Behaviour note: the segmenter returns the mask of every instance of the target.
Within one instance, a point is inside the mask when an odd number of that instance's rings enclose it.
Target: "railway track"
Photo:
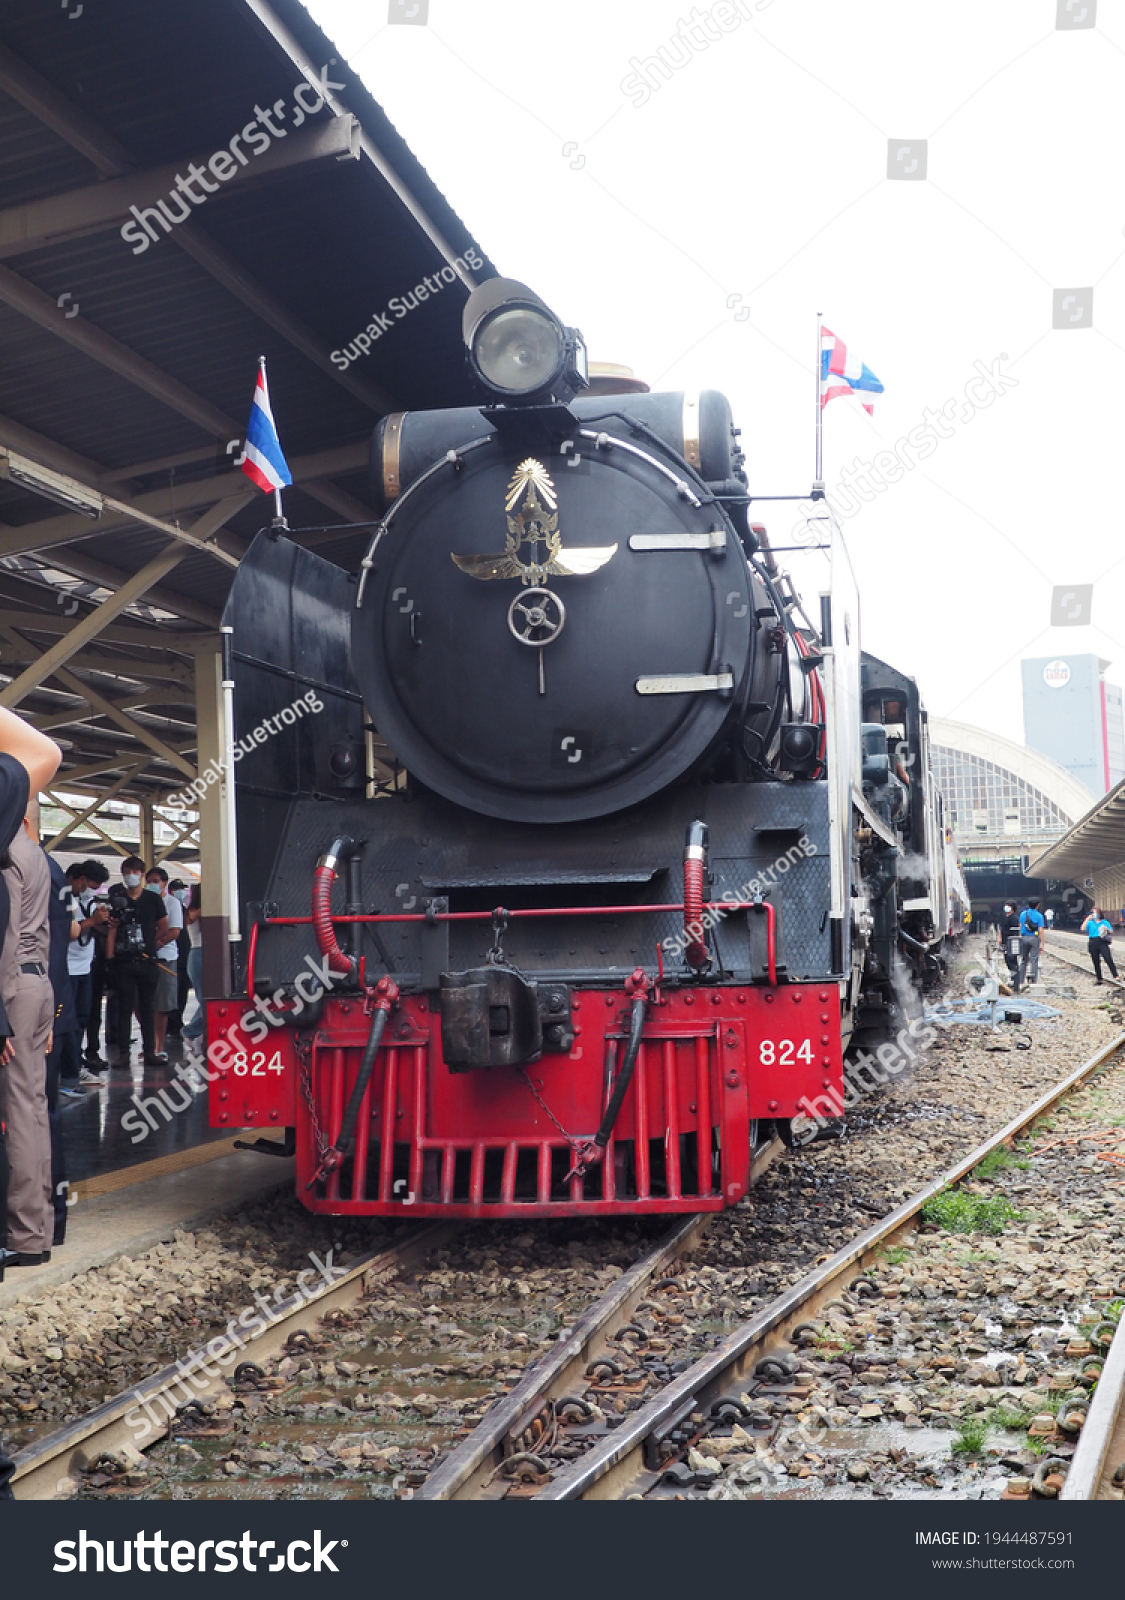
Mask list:
[[[884,1249],[916,1226],[925,1202],[962,1178],[1085,1081],[1125,1045],[1122,1033],[951,1167],[724,1338],[717,1346],[670,1380],[649,1401],[607,1426],[605,1416],[591,1421],[588,1395],[612,1393],[612,1384],[599,1392],[600,1359],[610,1352],[614,1314],[609,1307],[591,1307],[586,1321],[605,1315],[604,1327],[584,1329],[583,1350],[596,1387],[574,1396],[569,1406],[558,1399],[557,1375],[542,1368],[527,1372],[518,1392],[443,1464],[420,1493],[420,1498],[470,1498],[496,1491],[496,1464],[486,1476],[485,1463],[496,1463],[496,1451],[505,1451],[514,1481],[508,1491],[542,1500],[637,1498],[656,1492],[682,1493],[698,1487],[697,1476],[686,1463],[713,1432],[727,1435],[750,1416],[755,1395],[800,1395],[793,1350],[776,1348],[848,1288],[863,1292],[862,1273]],[[1125,1340],[1121,1340],[1114,1370],[1125,1376]],[[559,1442],[577,1458],[559,1461]],[[536,1446],[535,1431],[555,1452]],[[1114,1426],[1123,1427],[1114,1409]]]
[[[686,1257],[702,1243],[710,1217],[685,1217],[590,1300],[575,1322],[558,1328],[544,1352],[521,1371],[502,1374],[515,1384],[429,1469],[396,1476],[417,1499],[589,1499],[704,1494],[709,1486],[690,1463],[738,1427],[750,1438],[758,1434],[757,1397],[798,1408],[804,1388],[790,1339],[834,1300],[854,1307],[868,1291],[863,1275],[888,1247],[915,1227],[925,1201],[957,1181],[1091,1076],[1125,1044],[1121,1033],[982,1143],[726,1335],[695,1314],[684,1293]],[[134,1433],[126,1419],[141,1403],[154,1416],[164,1394],[174,1419],[185,1387],[180,1369],[171,1366],[19,1453],[14,1487],[17,1499],[48,1498],[72,1492],[92,1462],[129,1448]],[[365,1294],[426,1262],[461,1232],[461,1225],[438,1223],[407,1230],[392,1246],[362,1255],[331,1287],[281,1306],[272,1325],[247,1352],[260,1373],[275,1358],[317,1348],[316,1328],[370,1316],[355,1307]],[[1125,1456],[1120,1415],[1125,1346],[1119,1340],[1099,1387],[1067,1498],[1077,1497],[1080,1483]],[[207,1387],[195,1380],[199,1406],[231,1390],[219,1374]],[[1099,1437],[1104,1442],[1096,1471],[1084,1464]],[[758,1153],[758,1175],[778,1152],[772,1145]],[[166,1420],[145,1442],[151,1443],[180,1424]]]
[[[1046,943],[1050,953],[1070,965],[1092,976],[1092,969],[1089,957],[1075,946],[1070,936],[1061,933],[1053,932],[1046,935]],[[1125,991],[1125,980],[1113,978],[1107,971],[1103,979],[1103,984]]]
[[[105,1454],[131,1449],[136,1429],[127,1419],[143,1407],[151,1428],[144,1442],[151,1445],[166,1434],[172,1417],[182,1408],[185,1389],[200,1403],[227,1387],[225,1377],[203,1365],[193,1370],[189,1389],[182,1367],[174,1363],[17,1453],[12,1487],[17,1500],[55,1499],[61,1482],[72,1482],[75,1473]],[[455,1231],[455,1224],[438,1223],[411,1228],[392,1246],[360,1256],[331,1286],[310,1297],[300,1294],[277,1307],[273,1323],[249,1347],[255,1363],[261,1363],[282,1350],[295,1333],[302,1332],[327,1313],[353,1305],[375,1280],[409,1266],[436,1248]]]
[[[1125,1334],[1120,1323],[1100,1375],[1067,1477],[1059,1498],[1068,1501],[1121,1500],[1125,1494]]]
[[[260,1375],[275,1358],[318,1351],[317,1326],[340,1317],[377,1286],[419,1269],[466,1227],[464,1223],[439,1221],[405,1229],[395,1243],[358,1256],[331,1286],[311,1295],[297,1294],[276,1308],[269,1327],[246,1346],[246,1370],[240,1360],[228,1378],[211,1363],[192,1367],[189,1386],[181,1363],[168,1366],[17,1453],[13,1488],[17,1499],[51,1499],[70,1492],[93,1463],[116,1456],[125,1465],[139,1462],[136,1419],[142,1414],[149,1423],[143,1442],[146,1450],[172,1432],[181,1433],[185,1408],[203,1419],[216,1399],[238,1389],[241,1371],[252,1369]],[[582,1363],[587,1341],[627,1322],[646,1285],[702,1238],[714,1214],[698,1214],[680,1220],[655,1246],[634,1262],[548,1352],[547,1369],[536,1380],[537,1393],[555,1376],[553,1392],[563,1392]],[[758,1148],[750,1173],[754,1183],[784,1149],[774,1138]],[[472,1445],[484,1469],[488,1437],[496,1431],[492,1412]],[[507,1416],[510,1403],[495,1409]]]

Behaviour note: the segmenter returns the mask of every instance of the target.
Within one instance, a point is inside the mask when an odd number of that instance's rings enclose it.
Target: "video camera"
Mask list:
[[[146,954],[144,932],[133,901],[123,885],[117,884],[109,888],[108,897],[111,915],[116,921],[115,955],[120,956],[130,955],[137,956]]]

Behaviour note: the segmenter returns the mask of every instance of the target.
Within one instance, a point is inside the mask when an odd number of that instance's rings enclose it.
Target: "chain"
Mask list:
[[[581,1141],[569,1134],[536,1089],[532,1080],[524,1068],[519,1067],[519,1074],[544,1112],[573,1150],[577,1150]]]
[[[300,1084],[302,1095],[307,1107],[313,1132],[318,1166],[322,1164],[328,1148],[328,1143],[318,1119],[312,1085],[311,1059],[312,1051],[312,1037],[302,1038],[298,1033],[295,1043],[296,1052],[301,1063]]]
[[[502,908],[496,908],[492,913],[493,943],[487,953],[486,958],[489,965],[504,965],[503,939],[509,918],[508,911]]]

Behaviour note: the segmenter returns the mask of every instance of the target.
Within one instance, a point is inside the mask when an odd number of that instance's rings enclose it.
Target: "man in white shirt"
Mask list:
[[[146,875],[146,891],[160,894],[167,923],[166,942],[157,947],[156,960],[158,971],[155,999],[155,1048],[157,1057],[165,1062],[168,1058],[165,1048],[169,1015],[178,1009],[178,938],[183,926],[183,906],[178,899],[167,892],[168,874],[162,867],[153,867]]]
[[[66,874],[75,902],[72,915],[78,926],[78,934],[72,938],[67,954],[67,966],[72,1002],[77,1022],[77,1031],[64,1035],[60,1067],[60,1087],[62,1093],[71,1096],[82,1094],[79,1085],[97,1086],[104,1082],[99,1075],[82,1065],[82,1043],[90,1013],[92,989],[92,968],[97,946],[94,930],[108,921],[108,907],[98,902],[86,874],[87,863],[77,863],[68,868]]]

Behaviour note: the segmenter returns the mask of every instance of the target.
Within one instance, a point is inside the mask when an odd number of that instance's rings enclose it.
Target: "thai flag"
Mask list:
[[[868,414],[873,414],[873,402],[864,398],[865,394],[876,395],[884,392],[884,386],[870,370],[857,357],[850,353],[847,346],[828,329],[821,324],[820,406],[822,411],[830,399],[843,395],[856,394]]]
[[[260,361],[241,470],[262,490],[268,492],[277,490],[292,483],[292,478],[282,452],[270,406],[264,358]]]

